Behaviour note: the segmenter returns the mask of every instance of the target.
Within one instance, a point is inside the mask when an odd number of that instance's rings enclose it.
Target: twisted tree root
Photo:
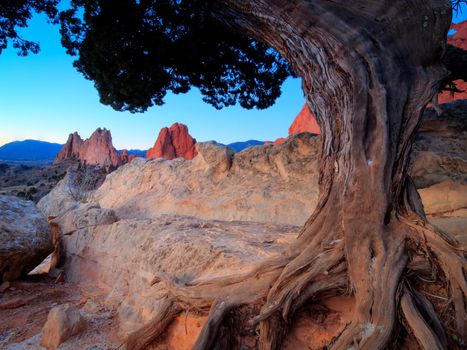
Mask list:
[[[153,340],[159,336],[181,310],[191,308],[203,311],[210,310],[208,318],[194,346],[196,350],[216,348],[222,340],[218,330],[229,312],[244,305],[253,306],[263,305],[259,314],[251,319],[251,327],[259,326],[260,333],[258,347],[262,350],[279,349],[295,312],[306,303],[323,293],[329,296],[348,294],[350,280],[348,258],[345,252],[345,241],[337,238],[325,245],[317,243],[316,236],[310,236],[308,246],[299,254],[292,253],[268,260],[252,270],[243,274],[199,280],[184,284],[165,274],[159,274],[152,283],[160,282],[164,284],[168,295],[160,315],[129,338],[127,349],[143,349]],[[417,215],[413,217],[398,217],[397,234],[393,234],[390,239],[385,238],[383,248],[368,259],[368,269],[371,278],[363,281],[369,283],[365,292],[354,292],[356,302],[352,321],[331,344],[331,349],[345,349],[356,345],[360,349],[380,349],[394,340],[399,319],[398,314],[402,314],[404,327],[414,335],[423,349],[446,349],[448,343],[441,322],[429,300],[412,286],[408,277],[415,276],[428,283],[425,276],[433,274],[433,264],[439,266],[446,278],[445,284],[454,306],[458,337],[463,340],[466,287],[465,271],[466,265],[462,250],[454,239],[447,234],[439,231]],[[362,253],[371,251],[362,241]]]

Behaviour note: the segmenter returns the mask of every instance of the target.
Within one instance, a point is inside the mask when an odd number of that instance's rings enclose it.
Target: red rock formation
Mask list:
[[[179,123],[175,123],[169,128],[162,128],[156,141],[153,148],[149,149],[146,154],[146,158],[161,158],[172,159],[180,157],[190,160],[194,158],[197,153],[195,147],[196,139],[192,138],[188,131],[188,129],[186,125]]]
[[[300,111],[289,128],[288,133],[290,135],[303,132],[307,132],[315,134],[320,134],[320,129],[315,117],[311,112],[306,104],[305,104]],[[285,138],[279,138],[274,141],[266,141],[265,144],[268,145],[270,144],[275,145],[283,143],[285,140]]]
[[[70,134],[66,143],[57,155],[53,163],[56,164],[64,160],[71,159],[79,159],[80,151],[84,141],[83,141],[78,133],[74,132],[73,134]]]
[[[125,163],[132,162],[130,161],[137,157],[136,155],[132,154],[128,154],[128,151],[125,149],[123,149],[121,153],[120,155],[119,153],[119,157],[122,163],[123,164],[127,164]]]
[[[311,112],[306,104],[305,104],[302,109],[296,117],[292,124],[289,128],[289,135],[302,132],[309,132],[315,134],[320,134],[320,129],[315,117]]]
[[[70,135],[67,142],[58,154],[54,161],[55,164],[68,160],[77,160],[84,164],[97,165],[105,167],[116,167],[123,164],[122,160],[115,149],[112,144],[112,139],[110,131],[106,129],[102,129],[98,128],[91,136],[90,138],[84,141],[81,138],[76,132]]]
[[[456,46],[465,50],[467,50],[467,20],[465,20],[457,24],[452,24],[450,28],[456,31],[453,35],[449,35],[448,38],[447,42],[452,45]]]
[[[456,46],[465,50],[467,50],[467,19],[457,24],[452,24],[451,29],[456,31],[453,35],[449,35],[447,41],[450,44]],[[461,80],[454,81],[458,90],[464,91],[459,93],[454,93],[447,91],[440,93],[438,97],[439,103],[445,103],[460,99],[467,99],[467,82]]]

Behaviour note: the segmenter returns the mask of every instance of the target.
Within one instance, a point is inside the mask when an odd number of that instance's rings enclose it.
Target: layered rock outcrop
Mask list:
[[[32,270],[38,265],[53,251],[51,236],[51,232],[46,218],[36,207],[34,203],[13,197],[1,195],[0,198],[0,285],[2,281],[10,281],[25,275]]]
[[[466,199],[467,193],[467,100],[458,100],[443,106],[445,112],[442,117],[437,117],[433,110],[427,110],[414,147],[414,151],[411,174],[418,189],[424,205],[425,211],[431,222],[443,230],[454,234],[467,247],[467,203]]]
[[[86,202],[98,203],[101,207],[115,210],[120,218],[156,218],[163,214],[173,214],[193,216],[204,219],[253,221],[286,224],[303,225],[315,206],[318,190],[318,163],[321,137],[304,133],[291,136],[284,143],[274,146],[253,147],[235,154],[233,149],[213,143],[196,143],[198,156],[190,162],[179,159],[171,161],[162,158],[154,159],[139,158],[109,174],[100,188],[86,196]],[[457,101],[446,106],[449,113],[439,119],[432,110],[426,112],[415,146],[411,173],[418,188],[425,188],[449,179],[459,183],[467,183],[467,125],[467,101]],[[76,201],[71,194],[77,191],[66,189],[74,183],[67,177],[46,197],[38,205],[49,215],[59,215],[67,208],[71,208]]]
[[[188,129],[186,125],[179,123],[175,123],[169,128],[165,127],[161,129],[157,139],[153,147],[148,150],[146,154],[146,158],[164,158],[170,160],[176,158],[183,158],[187,160],[193,159],[197,155],[195,146],[196,142],[196,139],[192,138],[188,131]]]
[[[56,157],[54,161],[54,164],[69,160],[75,160],[81,163],[91,165],[98,165],[104,167],[117,167],[123,164],[123,160],[119,155],[113,145],[110,130],[98,128],[88,139],[83,141],[77,132],[70,134],[66,143]]]
[[[114,210],[120,218],[156,218],[162,214],[175,214],[193,216],[205,219],[257,221],[282,224],[294,224],[301,225],[314,207],[317,194],[319,139],[309,134],[301,133],[290,138],[284,143],[277,146],[253,147],[236,154],[232,148],[213,143],[196,143],[198,156],[189,162],[181,158],[170,161],[163,158],[153,159],[138,158],[108,175],[102,186],[84,200]],[[47,196],[38,203],[39,207],[50,215],[58,215],[77,204],[74,181],[69,175]]]

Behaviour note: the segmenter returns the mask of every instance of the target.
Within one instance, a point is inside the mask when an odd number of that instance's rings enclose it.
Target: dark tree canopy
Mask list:
[[[271,49],[247,36],[235,33],[210,18],[207,1],[176,1],[122,0],[117,4],[104,0],[72,1],[72,9],[61,13],[61,24],[62,42],[70,54],[79,56],[74,65],[87,78],[94,81],[103,103],[110,105],[115,109],[141,112],[153,105],[162,105],[167,92],[184,93],[194,86],[199,88],[205,101],[217,108],[233,105],[238,102],[244,108],[266,108],[272,105],[281,92],[280,86],[290,73],[286,61]]]
[[[117,2],[104,0],[71,0],[71,8],[59,13],[57,6],[60,0],[3,0],[0,5],[0,55],[10,40],[20,56],[39,52],[38,43],[22,38],[16,29],[25,27],[34,12],[45,13],[54,24],[60,19],[63,45],[69,54],[77,56],[74,66],[88,79],[94,81],[102,102],[118,110],[141,112],[154,105],[162,105],[168,91],[178,94],[188,92],[191,86],[198,87],[203,96],[203,100],[218,109],[238,103],[245,108],[266,108],[272,105],[281,93],[281,85],[288,76],[292,74],[286,61],[272,49],[248,36],[237,33],[211,17],[210,1],[196,0],[122,0]],[[449,51],[452,55],[445,61],[449,68],[465,68],[454,49]],[[458,10],[463,0],[452,0],[454,10]]]
[[[119,110],[142,111],[154,104],[161,104],[167,91],[186,92],[190,86],[199,87],[208,102],[219,108],[237,102],[246,107],[267,107],[280,93],[280,85],[290,72],[284,58],[302,79],[302,85],[308,104],[318,119],[322,134],[319,173],[319,195],[315,209],[297,237],[282,255],[272,256],[249,270],[221,276],[205,276],[187,281],[157,270],[152,283],[159,283],[165,294],[154,318],[127,338],[126,349],[144,349],[162,334],[174,318],[184,310],[199,310],[210,314],[192,349],[228,349],[234,334],[257,334],[257,348],[261,350],[279,350],[296,312],[308,303],[319,303],[332,296],[353,295],[352,321],[328,345],[333,350],[356,348],[367,350],[397,348],[411,335],[426,350],[464,348],[467,287],[465,251],[455,237],[436,228],[427,220],[420,197],[409,174],[411,150],[425,107],[449,78],[445,68],[451,69],[451,77],[461,77],[463,51],[446,49],[446,38],[451,21],[452,6],[461,1],[428,0],[193,0],[73,0],[71,9],[60,14],[63,43],[69,53],[77,55],[76,67],[89,79],[94,81],[103,101]],[[260,44],[247,37],[246,33],[265,44]],[[240,34],[232,33],[227,26],[237,29]],[[441,293],[442,304],[434,293]],[[281,56],[264,45],[272,46]]]
[[[16,50],[17,48],[19,56],[25,56],[30,52],[35,53],[39,53],[39,44],[21,37],[18,32],[18,28],[22,28],[27,27],[28,21],[34,13],[45,13],[54,22],[58,13],[57,6],[60,0],[2,0],[0,3],[0,55],[7,47],[10,40]]]

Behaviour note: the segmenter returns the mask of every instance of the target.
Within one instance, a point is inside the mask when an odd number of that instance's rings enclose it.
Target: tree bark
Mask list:
[[[416,303],[408,291],[411,287],[408,275],[425,273],[436,265],[444,272],[443,285],[453,296],[458,338],[463,339],[464,298],[467,293],[464,253],[455,248],[456,242],[427,223],[419,197],[408,174],[410,150],[424,109],[448,73],[440,61],[446,48],[446,38],[451,20],[450,1],[440,0],[375,1],[319,0],[215,0],[213,4],[213,16],[235,29],[268,44],[288,60],[292,68],[302,79],[302,86],[310,108],[317,117],[322,133],[322,144],[320,170],[320,195],[317,207],[286,255],[266,262],[250,273],[208,281],[195,281],[189,286],[177,286],[169,277],[165,279],[169,293],[176,302],[193,305],[202,301],[212,306],[210,318],[197,343],[196,349],[215,348],[216,331],[227,309],[240,305],[262,305],[261,312],[252,320],[252,324],[260,324],[259,349],[279,349],[294,311],[320,292],[342,295],[350,291],[355,297],[356,303],[352,321],[330,347],[334,349],[381,349],[396,342],[401,318],[423,348],[446,348],[446,342],[442,328],[430,301]],[[427,257],[428,264],[419,264],[417,258],[421,256]],[[432,316],[435,325],[426,322],[427,314]]]

